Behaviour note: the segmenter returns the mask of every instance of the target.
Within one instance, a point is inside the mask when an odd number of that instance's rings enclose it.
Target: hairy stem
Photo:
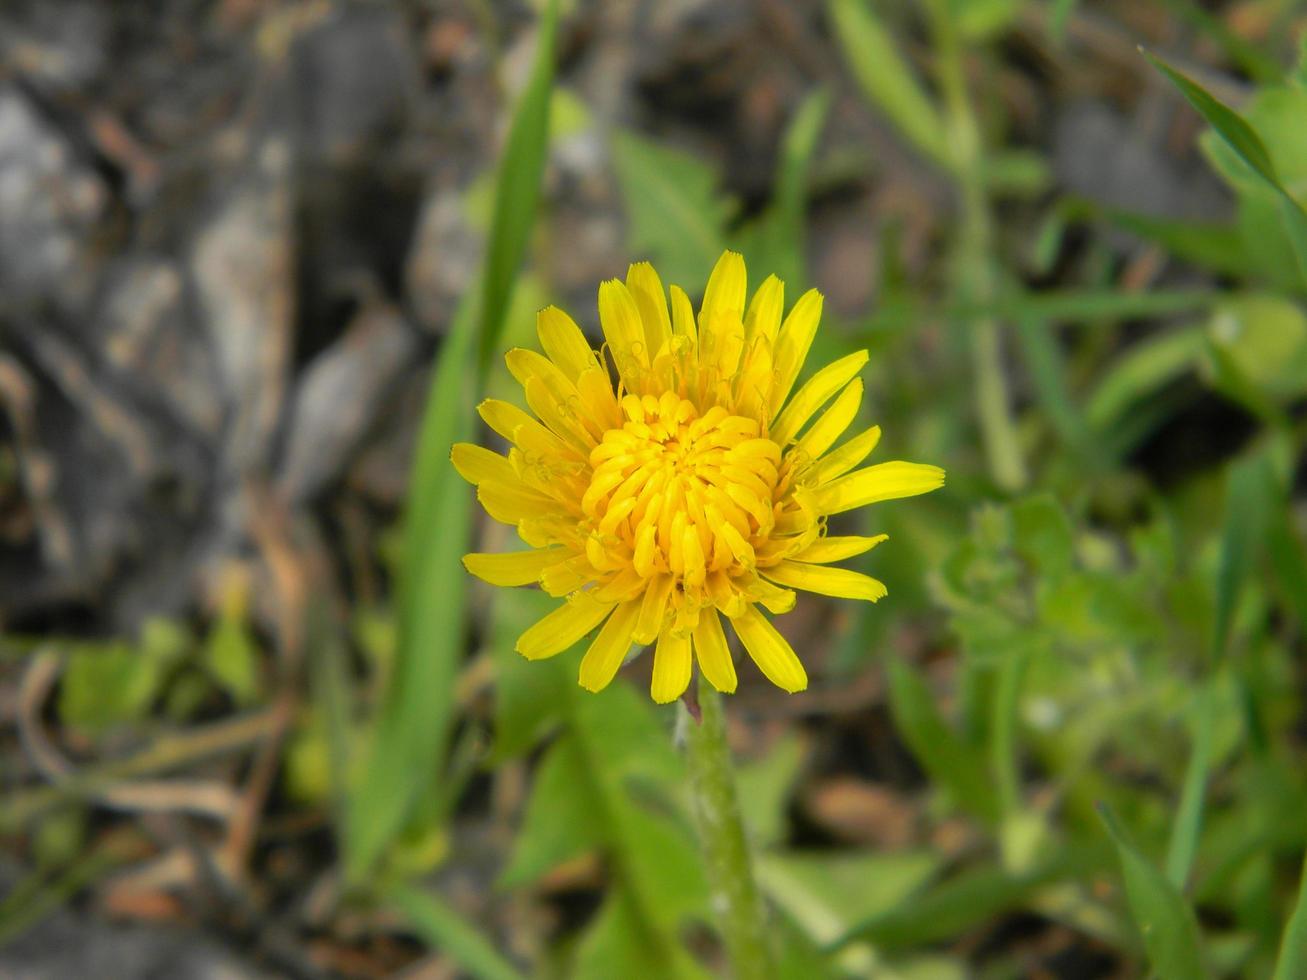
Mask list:
[[[752,870],[751,859],[740,813],[726,731],[721,695],[700,676],[698,693],[702,716],[699,724],[688,724],[687,746],[694,811],[714,906],[736,980],[769,980],[775,976],[774,961],[767,931],[763,904]]]

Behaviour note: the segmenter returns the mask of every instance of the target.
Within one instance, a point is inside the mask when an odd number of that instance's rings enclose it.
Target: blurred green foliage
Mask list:
[[[964,848],[810,849],[792,844],[790,811],[808,749],[798,725],[739,771],[760,883],[774,908],[785,977],[959,978],[976,975],[954,940],[1010,913],[1031,912],[1115,953],[1135,975],[1302,978],[1307,932],[1303,661],[1307,568],[1295,480],[1307,438],[1300,412],[1307,393],[1307,66],[1267,81],[1265,56],[1212,36],[1262,83],[1238,113],[1166,62],[1155,64],[1210,125],[1201,147],[1238,202],[1232,225],[1191,224],[1099,209],[1048,193],[1047,166],[1029,151],[1007,145],[989,99],[962,86],[965,57],[988,54],[1023,6],[1013,0],[935,0],[922,11],[859,0],[831,0],[824,8],[858,91],[955,190],[960,214],[936,283],[906,282],[889,235],[881,258],[882,302],[863,319],[827,318],[816,363],[864,346],[875,351],[867,385],[890,452],[946,464],[950,489],[884,519],[899,547],[874,558],[891,599],[840,620],[829,684],[865,670],[882,674],[895,733],[923,775],[929,820],[968,827]],[[534,73],[518,98],[498,178],[480,202],[489,241],[483,270],[440,353],[397,554],[398,591],[389,605],[355,610],[349,639],[318,608],[309,627],[313,697],[290,735],[282,777],[294,800],[331,808],[354,899],[393,904],[423,937],[479,976],[517,977],[516,966],[420,880],[449,859],[450,817],[471,778],[531,763],[530,789],[494,889],[516,896],[582,859],[598,858],[607,882],[596,913],[539,959],[536,975],[593,978],[707,975],[713,917],[688,817],[684,764],[673,747],[673,715],[622,683],[595,697],[575,687],[577,649],[541,664],[522,661],[512,643],[554,603],[531,590],[487,596],[468,585],[458,559],[471,535],[469,494],[446,462],[448,444],[472,432],[472,398],[504,383],[487,351],[530,333],[530,310],[550,298],[548,282],[519,270],[530,250],[551,123],[554,9],[547,7]],[[805,246],[810,177],[834,96],[818,87],[793,112],[770,201],[748,221],[708,161],[630,130],[612,132],[609,146],[632,258],[651,258],[668,281],[695,288],[724,246],[743,250],[753,275],[781,274],[792,299],[809,280]],[[146,719],[162,706],[178,718],[216,700],[243,709],[265,699],[260,650],[241,603],[227,605],[202,639],[154,622],[135,640],[73,648],[58,695],[60,721],[91,736]],[[1045,276],[1071,227],[1123,227],[1207,276],[1204,288],[1139,293],[1087,263],[1047,291],[1025,286],[1025,273]],[[1164,486],[1141,477],[1132,455],[1183,409],[1210,397],[1238,406],[1251,421],[1243,444]],[[489,734],[468,723],[458,696],[471,607],[482,644],[473,661],[494,675]],[[994,231],[994,197],[1001,192],[1040,212],[1041,236],[1018,247]],[[51,824],[41,848],[66,864],[84,828],[79,816]],[[936,78],[919,72],[902,32],[925,26]],[[367,664],[371,690],[351,690],[349,641]],[[1060,33],[1076,4],[1048,4],[1052,31]],[[590,125],[583,108],[565,100],[567,132]],[[1000,957],[985,976],[1017,976],[1020,962]],[[897,624],[910,624],[925,640],[902,643]]]

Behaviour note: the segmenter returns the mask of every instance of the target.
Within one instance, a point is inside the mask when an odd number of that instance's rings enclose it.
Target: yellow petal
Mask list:
[[[804,668],[788,642],[755,606],[747,605],[740,614],[732,618],[732,624],[752,659],[766,677],[775,685],[791,693],[803,690],[807,687],[807,677]]]
[[[689,636],[675,634],[669,631],[660,637],[655,651],[651,685],[651,696],[656,703],[665,704],[674,701],[684,693],[689,683],[691,671],[691,649]]]
[[[828,401],[856,375],[868,361],[868,351],[862,350],[846,356],[823,368],[807,381],[776,419],[771,428],[771,438],[780,445],[784,445],[794,438],[817,410]]]
[[[830,536],[819,539],[804,549],[790,556],[796,561],[817,564],[829,563],[846,559],[866,552],[888,538],[887,533],[869,537],[859,536]]]
[[[644,644],[652,643],[659,635],[662,630],[668,603],[674,580],[670,574],[661,574],[654,577],[648,584],[641,603],[640,613],[632,633],[632,638],[635,643]]]
[[[535,550],[503,553],[474,553],[463,556],[463,564],[470,573],[493,585],[508,587],[532,584],[538,581],[544,570],[570,558],[571,552],[565,548],[547,548]]]
[[[586,652],[580,665],[579,682],[581,686],[593,692],[600,691],[611,682],[632,644],[631,631],[640,610],[640,600],[634,599],[619,605],[609,618]]]
[[[845,442],[845,443],[819,460],[809,472],[808,477],[815,486],[835,479],[859,464],[872,452],[879,441],[881,434],[880,426],[873,426]]]
[[[477,487],[477,499],[493,519],[502,523],[516,525],[524,521],[554,514],[562,516],[562,511],[558,503],[536,492],[520,487],[513,487],[496,482],[484,482]]]
[[[600,576],[583,553],[544,569],[539,578],[540,585],[547,594],[556,597],[566,596],[582,588]]]
[[[810,289],[800,298],[784,321],[777,338],[774,355],[775,381],[771,394],[770,410],[773,415],[780,410],[791,390],[806,357],[819,323],[822,309],[822,296],[814,289]]]
[[[756,291],[750,302],[744,321],[745,325],[747,342],[751,344],[758,338],[765,338],[770,342],[774,341],[778,333],[783,312],[784,283],[774,275],[770,275]]]
[[[667,300],[662,281],[651,264],[647,262],[633,263],[628,268],[626,284],[635,300],[643,324],[648,356],[651,361],[671,340],[671,324]]]
[[[528,377],[524,384],[526,400],[532,410],[551,431],[568,445],[588,458],[589,453],[597,441],[591,433],[582,423],[573,404],[562,398],[540,377]],[[574,397],[579,402],[579,394]]]
[[[874,602],[883,597],[887,591],[883,583],[869,576],[848,569],[828,567],[824,565],[810,565],[795,561],[785,560],[774,566],[764,569],[762,574],[781,585],[838,598],[859,599]]]
[[[747,276],[743,255],[727,250],[717,261],[707,283],[699,318],[699,325],[702,333],[706,323],[710,324],[718,315],[730,315],[743,320],[747,287]]]
[[[616,279],[603,282],[600,287],[598,304],[601,323],[611,357],[628,389],[643,393],[643,383],[649,372],[650,360],[643,323],[635,300],[624,283]]]
[[[508,459],[486,448],[471,443],[456,443],[451,450],[451,460],[455,468],[466,481],[478,486],[487,481],[506,485],[510,487],[521,487],[521,482]]]
[[[694,648],[699,666],[705,678],[719,691],[732,694],[737,688],[737,677],[730,651],[723,631],[718,613],[712,608],[701,610],[698,624],[693,632]]]
[[[919,495],[936,489],[944,485],[945,475],[944,470],[934,465],[897,461],[891,461],[857,470],[820,487],[815,492],[815,506],[820,514],[834,514],[881,501]]]
[[[843,389],[835,400],[799,439],[794,451],[800,459],[812,461],[820,457],[852,423],[861,405],[863,394],[863,383],[860,378],[856,378]]]
[[[553,305],[537,312],[537,331],[542,346],[550,359],[569,380],[575,381],[582,371],[597,366],[598,362],[593,351],[581,330],[568,314]]]
[[[516,644],[517,651],[527,659],[536,660],[552,656],[569,648],[596,626],[614,609],[614,605],[598,602],[584,593],[580,593],[562,604],[527,629],[519,638]]]
[[[687,294],[677,284],[670,287],[671,298],[673,335],[687,337],[697,345],[697,328],[695,323],[692,305]]]
[[[555,457],[578,458],[581,453],[553,433],[539,421],[517,406],[499,399],[486,399],[478,407],[478,413],[491,429],[525,452],[548,458]]]

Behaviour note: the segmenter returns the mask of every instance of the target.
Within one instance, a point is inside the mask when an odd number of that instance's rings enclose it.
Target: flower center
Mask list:
[[[632,570],[642,579],[669,573],[686,591],[702,587],[709,574],[720,571],[729,575],[754,568],[756,549],[765,542],[775,526],[780,448],[760,433],[759,421],[733,414],[717,405],[701,415],[693,403],[670,391],[660,397],[628,395],[620,401],[625,424],[607,431],[589,456],[593,473],[581,505],[588,524],[587,555],[597,570]]]

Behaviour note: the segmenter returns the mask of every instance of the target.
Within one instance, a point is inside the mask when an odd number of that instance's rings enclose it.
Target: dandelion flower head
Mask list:
[[[875,425],[837,444],[861,408],[866,350],[848,355],[818,371],[793,390],[820,321],[822,297],[809,289],[783,317],[783,283],[772,275],[748,298],[743,257],[727,251],[713,269],[697,318],[686,293],[673,284],[669,297],[651,264],[633,264],[625,281],[610,280],[599,287],[598,306],[605,343],[597,353],[568,314],[550,306],[537,315],[541,352],[515,348],[505,358],[531,412],[493,398],[480,404],[481,418],[511,445],[506,456],[470,443],[455,444],[451,459],[492,519],[514,526],[531,550],[465,556],[467,570],[495,586],[537,585],[564,602],[520,636],[516,649],[529,660],[555,656],[598,628],[580,664],[580,685],[594,692],[608,685],[634,645],[655,644],[651,696],[660,704],[677,699],[688,686],[694,661],[715,689],[732,693],[738,682],[722,619],[728,622],[755,664],[772,683],[791,693],[807,687],[805,667],[767,616],[792,610],[798,590],[874,602],[887,593],[879,580],[832,564],[866,552],[887,537],[827,535],[828,516],[877,502],[924,493],[942,486],[945,472],[934,465],[895,461],[860,467],[881,436]]]

